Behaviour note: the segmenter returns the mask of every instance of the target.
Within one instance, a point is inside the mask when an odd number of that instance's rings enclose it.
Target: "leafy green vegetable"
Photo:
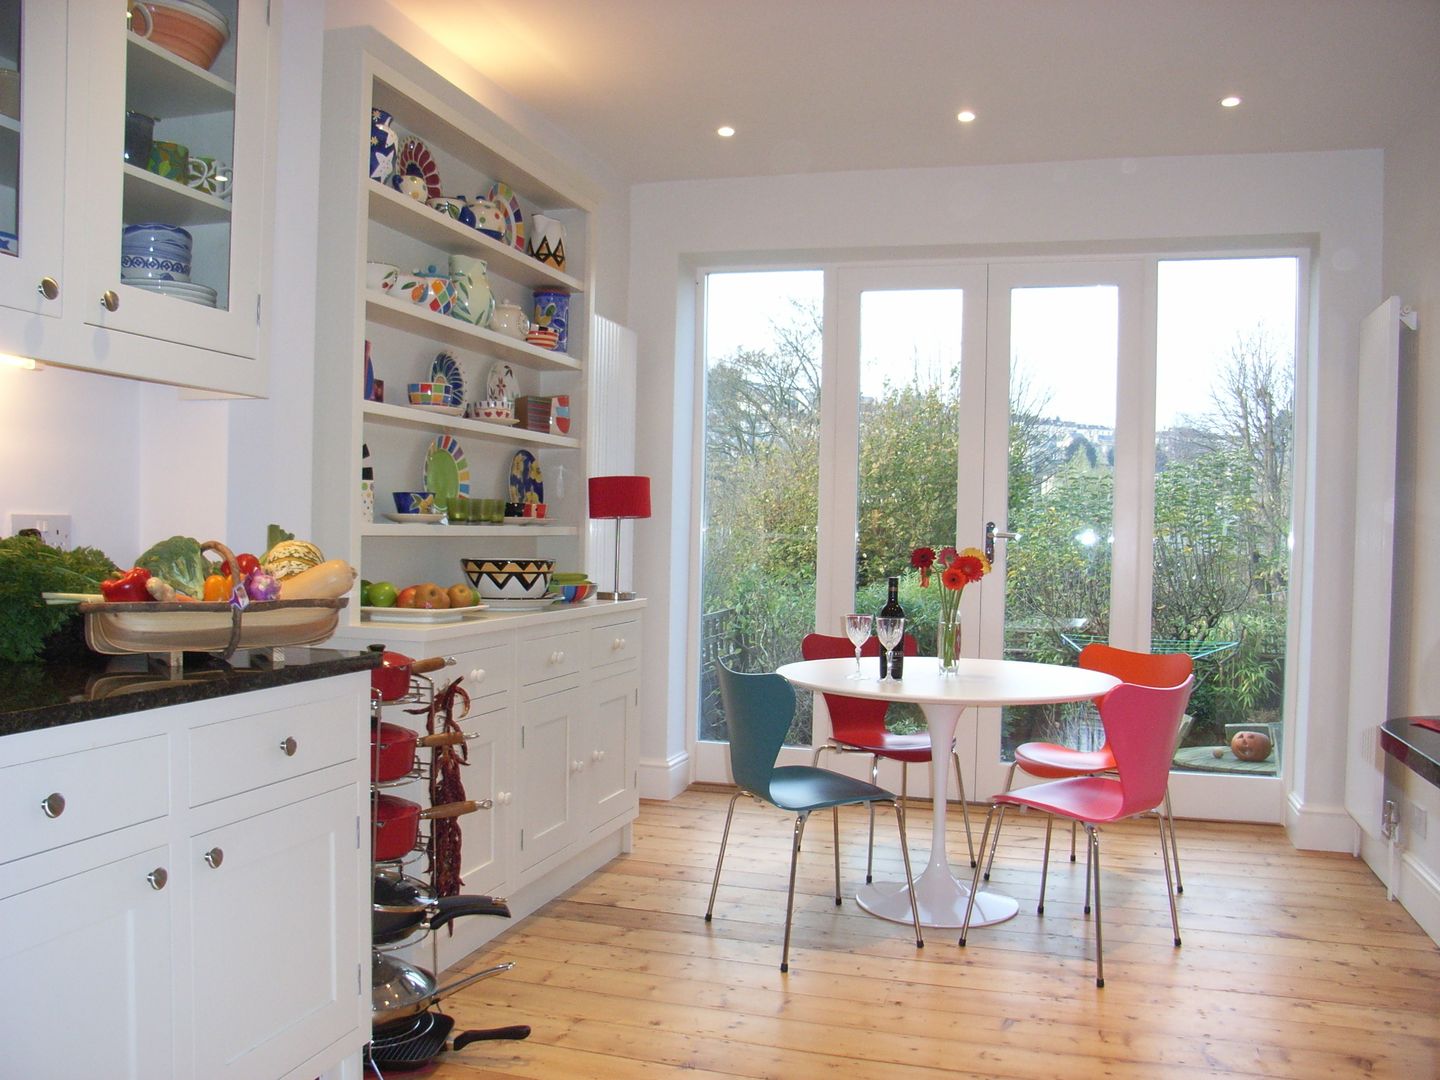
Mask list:
[[[100,593],[100,581],[117,576],[119,569],[104,553],[94,548],[81,547],[66,551],[50,547],[34,537],[16,536],[0,540],[0,623],[0,661],[21,662],[39,659],[47,639],[76,614],[74,605],[47,605],[41,592]]]
[[[205,576],[208,572],[199,541],[193,538],[177,535],[153,545],[137,559],[134,565],[150,571],[152,575],[158,576],[178,590],[196,599],[203,597]]]
[[[283,529],[276,524],[272,523],[268,526],[266,552],[273,550],[281,542],[295,539],[294,534]]]

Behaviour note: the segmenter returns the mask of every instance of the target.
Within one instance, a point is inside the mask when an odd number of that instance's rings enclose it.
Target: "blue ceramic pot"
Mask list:
[[[534,312],[531,327],[547,328],[555,331],[559,335],[555,350],[566,353],[568,342],[568,305],[570,296],[566,291],[541,290],[534,293]]]
[[[382,109],[372,108],[372,116],[369,155],[369,175],[371,179],[384,184],[390,182],[395,170],[396,141],[391,125],[392,115]]]

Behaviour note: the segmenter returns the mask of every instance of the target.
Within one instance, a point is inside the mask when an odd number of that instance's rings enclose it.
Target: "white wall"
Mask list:
[[[808,260],[1115,250],[1171,244],[1201,248],[1237,238],[1314,244],[1313,290],[1316,307],[1308,369],[1317,424],[1310,447],[1308,559],[1317,567],[1348,566],[1351,545],[1354,358],[1360,320],[1380,298],[1382,163],[1379,151],[1096,161],[1034,165],[832,174],[642,185],[632,192],[631,323],[641,339],[639,414],[647,417],[636,468],[651,475],[656,518],[637,529],[637,584],[652,600],[646,624],[646,653],[656,659],[642,705],[643,792],[667,797],[683,777],[689,717],[685,641],[692,614],[689,606],[695,378],[692,269],[697,263],[758,263],[796,256]],[[1291,833],[1302,846],[1351,850],[1355,832],[1342,806],[1349,597],[1325,576],[1302,594],[1299,723],[1288,781]]]

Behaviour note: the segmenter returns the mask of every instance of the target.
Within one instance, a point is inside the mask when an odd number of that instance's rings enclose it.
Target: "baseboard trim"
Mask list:
[[[639,768],[639,786],[641,798],[667,801],[675,798],[685,791],[691,780],[691,760],[688,753],[680,752],[667,759],[642,759]]]
[[[1296,849],[1321,851],[1358,853],[1362,834],[1359,827],[1342,806],[1306,804],[1292,792],[1287,796],[1285,808],[1285,827],[1291,843]]]
[[[1433,941],[1440,945],[1440,878],[1421,860],[1409,852],[1401,852],[1392,867],[1389,847],[1387,842],[1365,835],[1362,844],[1362,857],[1375,875],[1386,885],[1393,899],[1399,903]]]

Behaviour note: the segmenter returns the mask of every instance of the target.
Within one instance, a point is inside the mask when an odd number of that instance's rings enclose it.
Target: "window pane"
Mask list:
[[[1288,602],[1297,262],[1291,258],[1163,261],[1159,269],[1153,625],[1153,648],[1188,651],[1195,658],[1197,685],[1188,711],[1192,719],[1176,763],[1199,770],[1274,774],[1279,766]],[[1233,735],[1246,728],[1262,733],[1272,746],[1269,756],[1258,762],[1240,761],[1229,747]]]
[[[814,626],[819,476],[819,409],[823,273],[816,271],[712,273],[706,281],[704,486],[702,495],[701,642],[699,739],[724,741],[726,734],[713,667],[722,659],[741,671],[766,671],[800,658],[800,641]],[[786,742],[808,746],[811,738],[811,694],[798,694],[796,719]]]

